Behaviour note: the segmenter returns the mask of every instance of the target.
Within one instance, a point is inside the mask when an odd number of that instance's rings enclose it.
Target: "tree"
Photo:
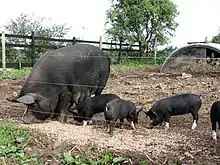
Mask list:
[[[107,15],[106,24],[106,32],[108,39],[115,40],[119,41],[121,39],[125,42],[132,43],[130,44],[138,43],[142,46],[142,50],[147,52],[153,48],[155,44],[155,40],[157,40],[157,45],[163,45],[169,42],[169,38],[173,36],[173,33],[178,25],[174,20],[179,13],[177,10],[176,5],[170,0],[111,0],[112,5],[108,11],[107,9],[106,17]]]
[[[8,33],[24,35],[31,35],[32,31],[34,31],[37,36],[53,37],[58,38],[64,38],[71,28],[72,27],[67,27],[67,24],[62,24],[60,25],[54,24],[50,27],[45,25],[46,18],[44,17],[36,17],[35,14],[31,14],[33,15],[31,16],[27,14],[21,13],[15,20],[11,19],[7,25],[5,26],[4,27]]]
[[[9,34],[26,35],[31,35],[33,31],[35,35],[35,36],[39,36],[51,38],[64,38],[71,28],[71,27],[66,24],[54,24],[51,26],[47,26],[45,22],[46,20],[47,22],[47,18],[43,17],[39,17],[35,16],[35,14],[30,15],[22,13],[16,18],[10,20],[8,24],[4,26],[5,31]],[[29,39],[9,38],[8,37],[6,43],[26,44],[30,44],[31,40]],[[36,39],[35,44],[40,45],[58,45],[54,42],[48,41],[43,41],[37,40]],[[19,52],[19,56],[21,52],[16,49],[7,48],[7,52],[10,54],[13,52],[14,55],[18,56],[18,52]],[[48,49],[38,48],[36,50],[36,56],[38,56],[42,53],[46,51]],[[30,49],[25,48],[23,52],[25,52],[22,54],[30,54]],[[16,53],[13,51],[17,50]]]
[[[214,43],[219,43],[220,45],[220,29],[219,27],[219,31],[217,35],[215,36],[213,36],[212,41]]]

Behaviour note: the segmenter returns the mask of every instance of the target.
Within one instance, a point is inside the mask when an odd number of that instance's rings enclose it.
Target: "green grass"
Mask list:
[[[113,154],[109,152],[103,152],[99,154],[96,160],[89,157],[87,157],[79,155],[73,156],[70,152],[66,152],[61,155],[61,164],[64,165],[118,165],[122,164],[125,160],[125,158],[121,157],[117,157],[113,156]]]
[[[0,70],[0,80],[11,79],[15,79],[23,77],[27,75],[31,70],[31,68],[24,68],[20,70],[16,69],[7,69],[3,71],[4,70]]]
[[[152,66],[152,62],[148,61],[145,59],[125,59],[119,64],[113,65],[111,66],[113,74],[116,72],[118,73],[118,71],[123,70],[133,70],[146,68],[150,66]],[[13,79],[17,79],[25,76],[30,72],[32,68],[23,68],[19,70],[17,69],[6,69],[5,71],[1,70],[0,71],[0,80]]]
[[[135,70],[140,69],[147,68],[154,65],[154,63],[152,59],[144,59],[146,58],[138,59],[132,59],[126,58],[128,59],[122,59],[121,63],[119,64],[111,65],[112,71],[114,75],[115,70],[117,72],[123,70]],[[6,69],[4,72],[1,68],[0,71],[0,80],[11,79],[15,79],[20,78],[25,76],[30,72],[32,68],[23,68],[19,70],[17,69]],[[165,59],[167,57],[163,56],[158,56],[157,59],[157,65],[161,65]]]
[[[18,128],[15,126],[11,124],[5,123],[1,123],[0,126],[0,161],[1,163],[0,164],[7,164],[12,161],[17,163],[21,165],[28,164],[33,164],[31,165],[37,164],[41,164],[40,160],[34,155],[29,155],[31,156],[26,155],[24,149],[30,136],[28,131],[24,129],[20,128]]]
[[[124,70],[133,70],[146,68],[153,65],[152,61],[146,60],[148,59],[124,59],[120,64],[114,65],[112,66],[117,67]]]
[[[147,68],[151,66],[153,66],[153,65],[152,61],[148,61],[145,59],[125,59],[119,64],[117,64],[111,65],[111,70],[110,74],[113,76],[118,77],[118,76],[121,71],[132,70],[137,70]]]

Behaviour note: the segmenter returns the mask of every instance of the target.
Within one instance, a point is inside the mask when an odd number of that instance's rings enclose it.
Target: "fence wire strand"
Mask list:
[[[88,121],[91,120],[97,122],[102,122],[106,123],[107,120],[105,119],[94,119],[94,116],[97,115],[97,114],[94,114],[92,118],[86,117],[81,116],[72,114],[71,115],[67,113],[71,113],[72,113],[68,108],[67,111],[68,112],[64,115],[70,119],[74,119],[72,120],[75,121],[74,117],[77,117],[83,119],[88,119]],[[48,119],[53,115],[57,115],[60,116],[60,113],[50,112],[46,112],[35,110],[31,110],[32,112],[44,114],[49,114],[51,115]],[[3,101],[0,105],[2,110],[2,108],[5,108],[12,108],[12,109],[17,110],[22,110],[20,109],[24,108],[19,106],[13,105],[13,108],[11,106],[4,106],[2,107]],[[209,92],[200,92],[202,93],[198,93],[202,95],[202,100],[204,97],[204,95],[211,93]],[[144,109],[142,105],[142,109],[143,108],[140,112],[141,113],[143,113],[147,111],[145,107]],[[130,126],[131,124],[122,123],[122,125],[128,125]],[[108,121],[109,123],[113,122],[111,123],[116,123],[116,121]],[[136,104],[137,112],[140,109]],[[104,115],[104,112],[100,112],[102,113],[98,113],[98,114],[102,114]],[[5,119],[0,119],[0,120],[5,121]],[[13,104],[17,104],[19,103],[15,103]],[[102,117],[106,118],[104,116]],[[14,120],[17,121],[19,120]],[[6,99],[5,101],[7,101]],[[155,102],[154,100],[153,102]],[[25,107],[24,109],[26,109]],[[73,107],[72,109],[74,109]],[[17,115],[16,117],[18,117]],[[19,118],[21,118],[20,116]],[[153,103],[152,104],[153,106]],[[24,111],[25,113],[25,110]]]
[[[80,116],[72,114],[73,115],[67,114],[64,115],[75,122],[74,117],[77,117],[83,119],[87,119],[87,121],[91,121],[90,120],[97,122],[101,122],[106,123],[107,121],[108,120],[102,119],[95,119],[93,118],[94,116],[92,118]],[[43,114],[48,115],[50,114],[51,116],[47,118],[49,119],[51,119],[49,118],[53,115],[60,115],[60,113],[45,112],[36,110],[31,110],[31,112]],[[14,106],[13,106],[13,109],[16,110],[22,110],[20,109],[24,107]],[[126,125],[130,126],[132,124],[122,123],[122,125]],[[4,106],[4,108],[12,108],[12,107],[8,106]],[[108,121],[110,123],[116,123],[116,121]],[[14,116],[17,117],[20,119],[21,119],[21,116]],[[68,112],[66,113],[71,113],[71,111],[67,110]],[[5,119],[0,119],[1,121],[5,121]],[[14,121],[18,121],[20,120],[16,120]],[[2,106],[1,108],[3,108]],[[100,112],[99,114],[101,114]],[[24,111],[25,113],[25,110]]]
[[[37,81],[33,81],[27,80],[26,82],[42,84],[62,85],[71,86],[86,87],[101,88],[108,89],[108,87],[104,86],[98,86],[82,84],[73,84],[63,83],[49,82]],[[209,58],[203,57],[205,58],[200,57],[186,56],[183,57],[179,56],[175,57],[171,57],[167,58],[167,57],[158,56],[158,59],[163,58],[169,60],[184,59],[189,60],[191,61],[184,61],[184,63],[190,63],[194,60],[206,60],[204,61],[211,60],[219,60],[220,58]],[[135,57],[121,56],[120,59],[156,59],[153,57]],[[57,115],[61,115],[58,113],[50,113],[39,111],[34,110],[36,111],[31,110],[34,112],[44,114]],[[66,116],[72,119],[74,119],[74,117],[79,117],[80,116],[74,115],[70,115],[66,114]],[[91,120],[95,121],[106,122],[106,120],[98,119],[94,119],[92,118]],[[107,58],[104,56],[88,56],[94,58],[96,57],[99,58]],[[21,107],[17,106],[12,107],[17,110],[21,110]],[[80,118],[85,119],[89,119],[91,118],[81,116],[80,117]],[[3,106],[5,107],[0,107],[3,108],[13,108],[9,106]],[[116,58],[118,59],[120,57],[116,57],[108,56],[110,58]],[[204,95],[210,92],[203,92],[202,95]],[[81,58],[80,55],[79,58]],[[73,57],[76,58],[78,57]],[[72,112],[67,112],[70,113]],[[125,124],[124,122],[123,124]],[[129,123],[128,125],[130,125]]]
[[[214,59],[220,59],[220,58],[212,57],[200,57],[196,56],[182,55],[173,56],[165,55],[159,55],[153,56],[155,55],[146,56],[142,56],[136,55],[138,56],[121,55],[120,57],[116,56],[109,55],[99,56],[95,55],[91,56],[82,56],[78,55],[80,56],[72,56],[73,61],[75,59],[81,59],[86,58],[84,59],[91,58],[105,58],[107,57],[111,59],[119,58],[122,59],[151,59],[155,60],[155,56],[157,60],[158,59],[162,58],[167,59],[180,59],[178,58],[184,59],[188,59],[193,60],[193,59],[197,60],[201,59],[205,60]],[[60,53],[59,54],[49,55],[49,54],[46,56],[51,56],[56,57],[56,56],[60,57],[64,57],[66,56]],[[7,56],[10,57],[10,56],[11,55]]]
[[[74,59],[91,58],[105,58],[107,57],[111,59],[119,59],[117,58],[124,59],[151,59],[155,60],[155,57],[151,55],[152,56],[129,56],[123,55],[119,57],[118,56],[114,56],[106,55],[108,56],[103,55],[105,56],[76,56],[78,57],[74,56],[72,57],[73,61]],[[174,56],[164,56],[164,55],[162,56],[158,55],[160,56],[156,56],[156,59],[164,58],[165,59],[183,59],[196,60],[200,60],[200,59],[204,60],[217,59],[219,60],[220,58],[203,57],[190,56],[186,55]],[[49,56],[56,56],[61,57],[61,56],[65,57],[65,55],[59,55],[55,54],[57,55],[46,55]]]

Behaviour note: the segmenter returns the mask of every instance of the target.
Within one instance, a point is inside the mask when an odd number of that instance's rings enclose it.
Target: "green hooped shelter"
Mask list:
[[[220,58],[220,44],[208,42],[208,43],[203,42],[205,43],[191,43],[176,50],[171,53],[165,60],[161,67],[161,69],[160,71],[162,72],[167,69],[178,67],[178,66],[180,62],[176,62],[178,57],[185,57],[189,59],[190,57],[191,59],[194,58],[198,59],[205,58]]]

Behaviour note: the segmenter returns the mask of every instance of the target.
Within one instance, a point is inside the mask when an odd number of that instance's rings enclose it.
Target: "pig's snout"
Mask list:
[[[153,129],[154,126],[152,125],[147,125],[148,130],[149,129]]]
[[[154,127],[153,122],[154,121],[149,121],[151,122],[147,124],[147,128],[150,129],[152,129]]]

